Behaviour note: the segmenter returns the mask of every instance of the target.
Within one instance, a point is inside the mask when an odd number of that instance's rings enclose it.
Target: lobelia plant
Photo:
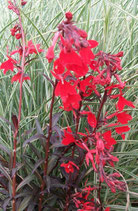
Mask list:
[[[1,207],[5,210],[11,207],[12,201],[12,210],[54,210],[61,210],[66,211],[73,210],[84,211],[91,210],[95,211],[110,210],[103,202],[101,195],[102,188],[105,183],[114,194],[117,190],[126,191],[126,183],[120,179],[122,175],[118,172],[107,173],[109,168],[114,169],[114,164],[119,161],[113,154],[116,141],[112,136],[116,134],[125,139],[125,133],[130,130],[127,124],[132,119],[131,115],[124,111],[125,106],[134,108],[133,103],[124,98],[125,82],[121,81],[118,72],[122,70],[121,63],[122,51],[116,54],[106,53],[100,50],[96,55],[91,51],[99,45],[97,41],[87,39],[87,33],[76,26],[72,20],[73,16],[71,12],[66,12],[66,20],[61,22],[58,26],[58,30],[55,34],[52,43],[47,52],[46,57],[53,64],[52,75],[55,79],[54,81],[46,76],[47,80],[51,83],[53,90],[49,115],[49,120],[47,130],[42,130],[37,119],[36,124],[37,133],[24,141],[23,145],[24,151],[22,159],[16,163],[16,150],[19,138],[18,134],[20,127],[22,96],[22,88],[24,80],[31,80],[29,76],[25,73],[25,67],[35,58],[30,58],[30,55],[43,52],[39,44],[35,46],[31,40],[26,43],[25,33],[22,24],[21,13],[16,1],[9,1],[8,8],[17,14],[19,22],[11,29],[11,35],[20,40],[20,46],[9,54],[7,53],[8,60],[1,64],[0,69],[4,69],[4,75],[9,70],[14,71],[15,69],[18,71],[12,78],[11,82],[18,81],[20,85],[20,92],[18,117],[12,115],[13,129],[13,152],[9,153],[12,158],[12,166],[8,165],[8,161],[2,162],[0,168],[1,176],[0,183],[3,190],[3,196],[5,200],[1,203]],[[63,130],[62,125],[58,124],[64,111],[70,116],[73,116],[73,122]],[[110,100],[115,100],[114,112],[108,115],[108,110],[103,109]],[[92,167],[94,175],[97,175],[98,180],[97,184],[92,183],[86,173]],[[61,100],[60,113],[54,113],[55,98],[59,96]],[[96,111],[89,105],[94,101],[98,102],[98,106]],[[32,142],[39,139],[39,149]],[[81,125],[82,120],[86,124],[84,129]],[[21,5],[23,6],[27,3],[21,0]],[[18,54],[18,60],[12,57]],[[32,157],[29,151],[33,152]],[[57,52],[54,52],[55,47]]]
[[[12,210],[15,211],[16,209],[16,190],[17,186],[16,181],[16,175],[17,169],[16,158],[17,140],[19,129],[21,117],[21,112],[22,100],[23,90],[22,92],[23,82],[25,80],[30,80],[30,77],[26,74],[25,73],[25,69],[26,67],[32,59],[30,59],[30,55],[33,54],[37,54],[43,52],[43,51],[44,50],[40,49],[40,43],[35,46],[34,45],[32,41],[33,40],[28,41],[27,46],[25,40],[25,35],[22,23],[21,15],[20,10],[17,4],[16,0],[12,1],[8,1],[8,6],[9,10],[12,10],[18,17],[18,21],[10,31],[11,31],[11,35],[22,42],[19,42],[19,45],[16,50],[12,51],[8,56],[8,51],[7,54],[8,60],[5,61],[1,64],[0,69],[4,69],[4,75],[9,70],[13,72],[16,68],[17,72],[13,77],[12,76],[11,83],[18,81],[20,84],[19,108],[18,113],[18,117],[14,114],[12,115],[13,129],[13,152],[11,156],[12,158],[11,181],[12,179]],[[21,0],[20,4],[22,5],[20,6],[24,6],[27,2],[23,0]],[[18,60],[13,58],[14,54],[18,55]],[[2,186],[3,188],[3,183]],[[5,205],[4,208],[5,210]]]

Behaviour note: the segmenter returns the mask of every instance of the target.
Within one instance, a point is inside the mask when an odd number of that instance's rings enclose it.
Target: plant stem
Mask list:
[[[82,95],[80,90],[80,94],[82,98],[82,99],[79,104],[79,108],[77,112],[76,122],[76,126],[75,135],[77,136],[78,131],[79,127],[80,117],[80,112],[82,105],[83,96]],[[69,205],[70,196],[71,192],[70,194],[71,190],[70,184],[71,178],[71,173],[69,176],[69,188],[66,195],[66,202],[65,206],[64,211],[68,211]],[[76,145],[74,144],[72,151],[72,158],[74,158],[75,151]],[[78,86],[79,88],[79,85]]]
[[[98,196],[98,197],[101,207],[102,210],[102,206],[101,195],[101,180],[99,183]]]
[[[101,113],[103,107],[105,102],[106,102],[107,96],[107,90],[105,90],[103,98],[98,112],[97,119],[97,124],[93,132],[94,133],[95,133],[97,128],[99,124],[99,121]]]
[[[105,90],[103,98],[99,108],[99,111],[97,117],[97,124],[93,132],[94,133],[95,133],[97,128],[99,124],[99,120],[101,115],[101,112],[103,108],[105,101],[106,103],[107,97],[107,90]],[[99,183],[98,196],[99,201],[101,206],[101,210],[102,208],[101,194],[101,180]]]
[[[12,198],[13,196],[12,209],[14,211],[16,211],[16,202],[15,198],[16,192],[16,172],[13,176],[12,183]],[[12,168],[15,169],[16,165],[16,149],[17,141],[16,137],[17,139],[18,127],[15,131],[14,136],[14,147],[13,154],[14,152],[13,157],[13,164]]]
[[[45,159],[45,163],[44,172],[44,176],[48,175],[47,174],[48,164],[49,150],[49,146],[50,140],[52,133],[52,122],[53,108],[55,97],[55,90],[57,85],[57,81],[56,79],[54,86],[52,99],[51,104],[50,112],[50,116],[49,131],[48,136],[46,140],[46,144]]]
[[[41,191],[39,199],[39,211],[43,210],[42,209],[42,202],[44,194],[42,193],[44,189],[45,185],[45,178],[47,175],[48,166],[49,150],[50,139],[52,134],[52,122],[53,108],[55,97],[55,91],[57,84],[58,81],[56,79],[53,90],[51,105],[50,108],[50,117],[48,137],[46,139],[45,154],[44,170],[44,177],[43,181],[41,185]]]
[[[18,124],[16,129],[14,133],[14,148],[13,153],[14,151],[13,160],[13,169],[16,168],[16,153],[17,141],[17,137],[19,129],[19,126],[21,118],[21,113],[22,97],[22,93],[23,77],[25,65],[25,36],[23,28],[22,23],[20,12],[19,10],[18,20],[19,18],[19,24],[21,29],[22,41],[22,57],[21,68],[21,72],[20,89],[19,103],[18,118]],[[16,172],[13,176],[12,193],[13,201],[12,206],[12,210],[15,211],[16,211],[16,198],[15,200],[16,192]]]

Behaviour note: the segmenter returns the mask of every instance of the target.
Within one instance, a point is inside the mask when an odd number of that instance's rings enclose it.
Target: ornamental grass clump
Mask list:
[[[26,68],[37,56],[44,51],[40,46],[40,44],[34,45],[32,40],[27,40],[24,32],[20,10],[20,6],[25,6],[27,2],[22,0],[19,7],[15,1],[9,1],[8,8],[17,15],[18,22],[10,29],[12,37],[17,39],[18,47],[11,52],[7,52],[7,60],[2,62],[0,68],[5,75],[9,71],[13,72],[11,83],[19,83],[19,92],[20,90],[18,116],[12,114],[13,132],[13,150],[9,155],[11,162],[1,160],[0,172],[1,172],[0,182],[3,198],[0,206],[5,210],[10,209],[14,211],[17,210],[62,210],[67,211],[71,210],[84,211],[91,210],[95,211],[110,210],[103,201],[101,194],[102,188],[106,185],[111,192],[121,191],[125,192],[127,189],[127,185],[119,172],[114,170],[114,166],[120,160],[114,154],[114,149],[117,142],[115,139],[115,134],[119,135],[125,142],[125,135],[131,128],[127,125],[133,117],[123,108],[130,107],[135,107],[131,101],[127,100],[124,96],[126,83],[121,80],[119,73],[122,69],[121,63],[122,51],[115,54],[100,51],[94,54],[98,45],[97,40],[88,40],[86,32],[76,26],[73,20],[73,16],[71,12],[66,13],[66,19],[59,24],[52,40],[52,45],[47,49],[46,58],[52,67],[51,70],[52,79],[46,76],[47,82],[51,84],[53,90],[51,94],[51,103],[49,115],[49,120],[46,127],[43,131],[37,119],[36,124],[37,133],[23,142],[24,153],[21,158],[17,160],[17,148],[20,138],[20,125],[22,110],[23,89],[24,81],[31,81],[31,77],[26,72]],[[62,124],[60,125],[63,113],[72,117],[72,123],[67,125],[63,129]],[[113,100],[114,102],[114,112],[109,114],[104,105]],[[60,100],[60,113],[54,113],[55,99]],[[98,183],[94,184],[87,174],[91,168],[91,175],[96,175]],[[98,105],[98,110],[90,105],[94,100]],[[34,139],[39,141],[39,148],[33,143]],[[81,127],[81,122],[84,122],[85,127]],[[111,167],[112,172],[108,172]],[[29,154],[30,150],[34,153]]]

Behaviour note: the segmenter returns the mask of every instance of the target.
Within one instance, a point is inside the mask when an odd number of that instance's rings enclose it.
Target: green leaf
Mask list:
[[[30,199],[31,201],[32,196],[28,196],[24,198],[21,203],[18,209],[18,211],[24,211],[26,207],[27,208],[29,204]]]

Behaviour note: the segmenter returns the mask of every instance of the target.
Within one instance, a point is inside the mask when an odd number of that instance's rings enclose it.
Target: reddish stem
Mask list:
[[[22,75],[21,73],[20,88],[19,104],[18,119],[18,124],[16,129],[14,133],[14,147],[13,164],[13,170],[16,166],[16,155],[17,139],[17,135],[19,130],[19,126],[21,118],[21,113],[22,97],[22,93],[23,77],[25,65],[25,36],[23,28],[22,23],[21,17],[19,9],[18,8],[19,16],[18,14],[19,24],[21,29],[22,39],[22,58],[21,69]],[[16,211],[16,198],[15,200],[16,192],[16,172],[13,176],[12,193],[13,200],[12,209],[14,211]],[[16,4],[16,1],[15,2]]]
[[[93,132],[94,133],[95,133],[97,128],[99,124],[99,120],[101,115],[101,112],[103,108],[105,101],[106,103],[107,97],[107,90],[105,90],[103,98],[101,103],[97,117],[97,124]],[[100,180],[98,192],[98,198],[101,206],[102,208],[101,194],[101,182]]]
[[[93,132],[94,133],[95,133],[99,124],[99,121],[101,113],[103,107],[105,102],[106,102],[107,96],[107,90],[105,90],[103,98],[98,112],[97,119],[97,124]]]
[[[82,105],[83,96],[82,95],[80,90],[80,94],[82,98],[82,100],[80,102],[78,112],[77,110],[76,124],[76,129],[75,133],[77,133],[75,135],[77,136],[78,131],[79,127],[80,117],[80,112]],[[68,192],[67,190],[66,198],[66,202],[64,210],[67,211],[68,211],[69,206],[69,202],[70,196],[71,187],[70,186]],[[75,151],[76,145],[74,144],[72,151],[72,158],[74,158]],[[69,179],[69,183],[70,185],[71,175],[70,173]],[[78,86],[79,88],[79,85]]]
[[[52,120],[53,108],[55,97],[55,90],[57,85],[57,81],[56,79],[54,86],[52,98],[50,110],[50,116],[49,129],[48,136],[46,140],[45,155],[44,170],[44,177],[43,181],[41,185],[41,193],[39,199],[39,211],[43,210],[42,209],[42,202],[44,194],[42,193],[44,189],[45,185],[46,185],[44,180],[47,175],[48,166],[49,150],[50,139],[52,134]]]

